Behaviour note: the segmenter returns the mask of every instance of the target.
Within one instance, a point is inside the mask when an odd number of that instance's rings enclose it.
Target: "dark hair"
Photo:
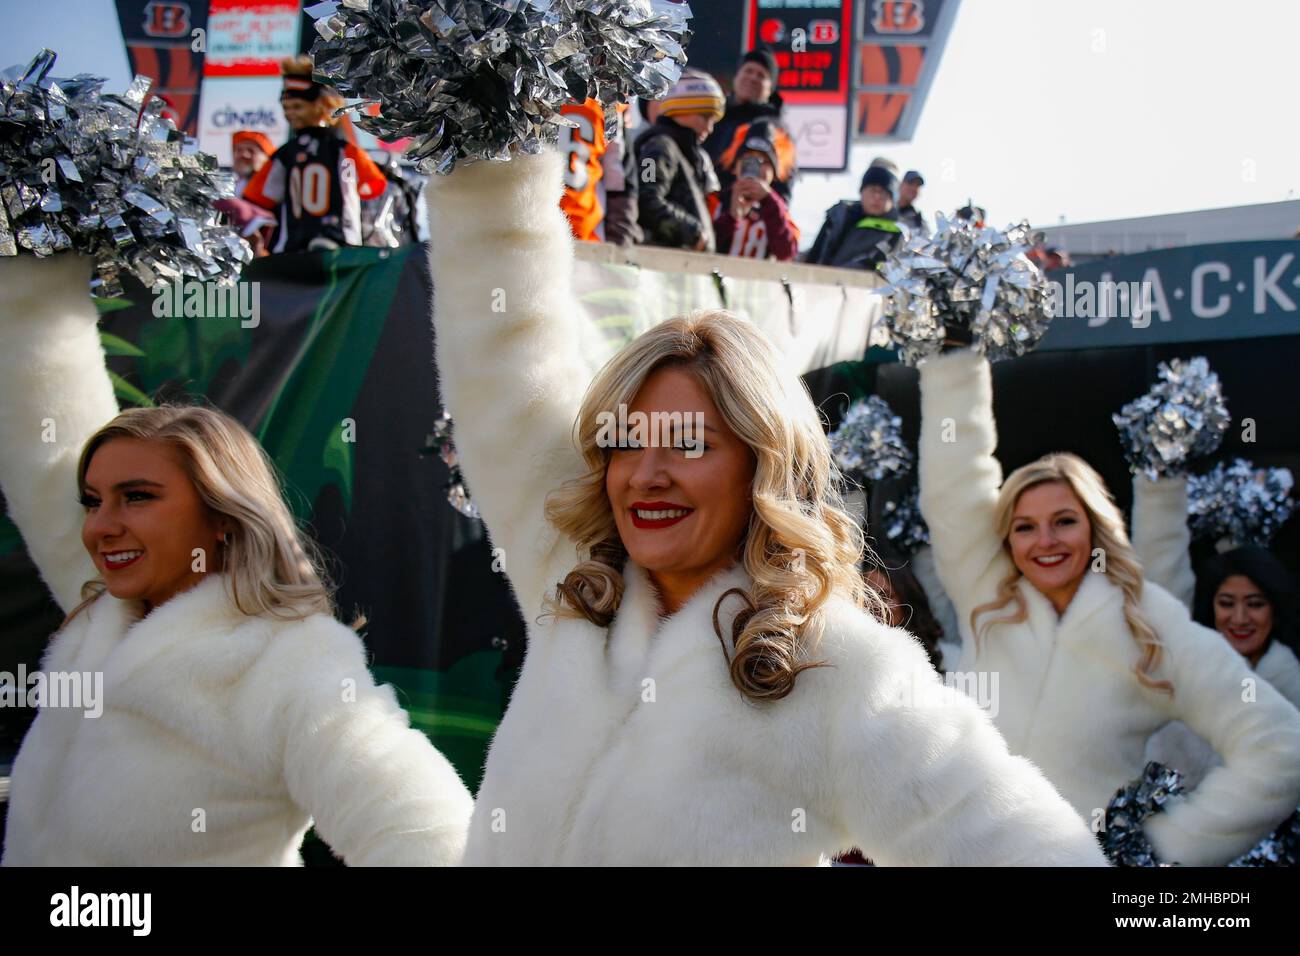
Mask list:
[[[1295,579],[1280,561],[1262,546],[1250,545],[1212,556],[1204,562],[1198,572],[1193,608],[1195,621],[1211,628],[1215,628],[1214,599],[1222,583],[1229,577],[1237,575],[1247,577],[1272,603],[1274,623],[1268,640],[1278,639],[1293,650],[1300,650],[1300,617],[1297,606],[1297,591]]]
[[[879,572],[886,577],[899,607],[906,609],[908,616],[901,626],[919,640],[936,671],[942,671],[942,655],[937,645],[944,635],[943,628],[933,613],[923,586],[911,568],[910,562],[884,542],[877,542],[873,544],[875,560],[868,559],[864,564],[864,575],[874,570]]]

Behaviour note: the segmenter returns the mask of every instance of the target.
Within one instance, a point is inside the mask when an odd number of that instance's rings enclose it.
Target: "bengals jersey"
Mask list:
[[[269,248],[272,253],[303,251],[314,239],[324,238],[341,245],[362,245],[360,200],[378,197],[388,185],[385,176],[367,154],[332,127],[313,127],[299,131],[266,162],[244,190],[244,198],[277,214],[277,225]]]
[[[577,129],[560,125],[558,148],[566,160],[561,208],[569,220],[574,235],[578,240],[597,241],[603,240],[604,198],[603,179],[606,144],[603,108],[597,100],[589,98],[582,104],[570,103],[563,106],[561,112],[565,117],[578,123]]]

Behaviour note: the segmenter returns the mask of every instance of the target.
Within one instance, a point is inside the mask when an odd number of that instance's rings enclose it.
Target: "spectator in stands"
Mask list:
[[[1046,247],[1043,266],[1045,271],[1069,267],[1072,263],[1067,252],[1056,247]]]
[[[972,201],[968,199],[968,203],[956,211],[955,218],[973,222],[974,225],[980,228],[984,227],[986,220],[986,210],[982,207],[975,205]]]
[[[926,233],[930,231],[922,212],[916,208],[915,202],[924,183],[922,175],[917,170],[908,170],[903,177],[899,189],[899,201],[898,218],[914,233]]]
[[[903,231],[894,208],[894,196],[897,183],[896,175],[884,165],[873,165],[867,169],[861,182],[860,200],[844,200],[828,211],[824,224],[806,258],[806,262],[847,268],[874,269],[903,238]]]
[[[789,176],[793,163],[794,144],[781,129],[769,121],[760,120],[738,129],[739,141],[723,157],[724,167],[734,175],[731,187],[723,190],[714,223],[719,252],[743,257],[789,261],[796,257],[798,246],[798,229],[790,215],[785,201],[775,189],[776,184]]]
[[[273,154],[247,186],[242,197],[277,214],[277,225],[271,248],[273,253],[332,248],[362,244],[360,200],[376,198],[387,188],[387,179],[369,156],[344,134],[351,126],[334,118],[334,111],[345,104],[338,92],[313,81],[311,57],[299,56],[281,61],[284,80],[280,103],[292,132],[290,140]]]
[[[241,130],[232,134],[232,168],[237,177],[235,195],[240,197],[250,180],[262,167],[274,152],[275,148],[269,138],[263,133],[249,130]]]
[[[623,118],[627,112],[627,104],[620,104],[617,109],[617,126],[606,131],[604,108],[598,100],[589,97],[585,102],[565,104],[561,111],[564,116],[577,123],[577,127],[561,127],[558,148],[567,158],[561,204],[576,239],[583,241],[609,241],[624,245],[639,242],[640,232],[636,222],[636,183],[631,171],[630,155],[624,133]]]
[[[732,90],[726,101],[725,113],[704,145],[719,172],[721,184],[724,190],[730,186],[733,175],[722,161],[722,156],[732,148],[739,128],[762,119],[780,125],[782,121],[783,102],[776,88],[780,70],[774,52],[765,45],[745,53],[732,80]],[[792,175],[783,180],[778,180],[775,187],[786,202],[790,201],[793,170]]]
[[[720,86],[709,75],[693,71],[684,74],[662,101],[659,117],[637,140],[636,151],[639,197],[639,221],[646,244],[711,252],[716,248],[709,197],[720,189],[709,154],[701,146],[723,113],[724,97]]]
[[[638,120],[627,102],[618,107],[619,122],[615,135],[607,145],[604,170],[605,192],[605,242],[626,246],[643,243],[644,237],[638,224],[639,192],[639,180],[636,174],[635,159],[630,140],[630,124]]]

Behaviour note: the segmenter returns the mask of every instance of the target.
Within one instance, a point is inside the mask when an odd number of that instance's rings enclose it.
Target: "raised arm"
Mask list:
[[[473,803],[470,794],[451,764],[409,720],[389,686],[376,686],[366,666],[361,639],[338,622],[316,616],[278,633],[247,683],[248,705],[239,711],[248,715],[252,753],[282,758],[284,779],[293,801],[312,816],[317,832],[348,865],[458,865],[463,855]],[[266,700],[280,701],[281,705],[267,709]]]
[[[862,850],[878,865],[943,866],[1105,866],[1105,859],[1085,822],[1030,761],[1010,754],[1003,738],[974,700],[942,684],[917,645],[892,640],[887,660],[876,659],[857,682],[857,693],[847,695],[833,729],[837,817]],[[867,673],[876,675],[871,694],[861,692],[874,680]]]
[[[1191,621],[1176,600],[1147,583],[1150,591],[1143,604],[1156,610],[1153,618],[1162,639],[1164,659],[1157,675],[1173,682],[1174,696],[1162,695],[1170,714],[1204,739],[1223,760],[1223,765],[1210,770],[1191,795],[1169,805],[1144,826],[1160,860],[1198,866],[1223,865],[1243,853],[1285,819],[1300,802],[1300,713],[1264,680],[1259,679],[1218,634]]]
[[[1153,481],[1142,475],[1134,477],[1131,525],[1131,540],[1143,569],[1145,580],[1159,584],[1190,609],[1194,595],[1195,581],[1189,550],[1191,537],[1187,521],[1187,481],[1185,477],[1169,477]]]
[[[25,255],[0,259],[0,427],[0,480],[11,517],[21,532],[28,551],[58,604],[66,612],[79,603],[81,585],[98,574],[81,540],[82,510],[78,504],[75,469],[85,440],[119,412],[106,367],[97,325],[97,313],[89,295],[90,261],[78,255],[65,253],[43,259]]]
[[[930,358],[920,366],[922,416],[919,459],[920,506],[927,525],[939,577],[956,611],[963,642],[969,638],[971,609],[993,598],[999,581],[1011,567],[996,531],[995,519],[997,498],[1002,479],[1001,466],[993,455],[996,445],[990,365],[985,359],[967,350]]]
[[[561,539],[544,517],[545,496],[566,479],[582,473],[583,464],[572,442],[572,425],[590,374],[580,357],[578,314],[571,291],[572,237],[559,205],[562,188],[562,158],[552,151],[537,155],[518,155],[507,163],[476,163],[430,179],[427,195],[430,224],[430,265],[434,289],[435,347],[443,400],[455,423],[454,439],[473,500],[478,504],[494,546],[504,549],[505,569],[527,622],[539,615],[544,591],[555,584],[554,569],[575,562],[570,541]]]

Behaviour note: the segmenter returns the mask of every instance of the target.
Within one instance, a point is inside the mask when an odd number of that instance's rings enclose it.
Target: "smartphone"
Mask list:
[[[748,156],[742,159],[739,168],[739,177],[759,179],[762,173],[762,160],[755,156]]]

